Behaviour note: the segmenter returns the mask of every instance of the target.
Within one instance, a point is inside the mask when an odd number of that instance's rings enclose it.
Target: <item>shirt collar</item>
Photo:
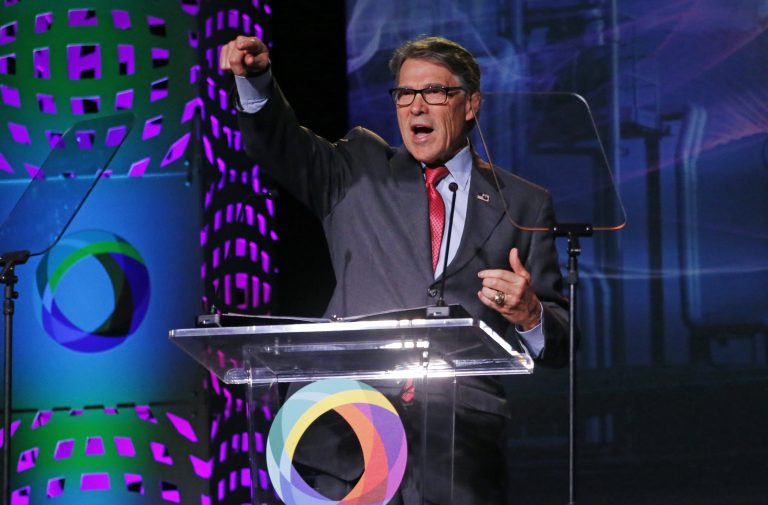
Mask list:
[[[472,153],[469,144],[461,150],[450,160],[446,164],[450,174],[463,191],[469,183],[472,165]]]
[[[465,191],[469,183],[473,161],[472,154],[469,143],[458,152],[454,157],[447,161],[445,165],[448,170],[450,175],[459,186],[462,191]],[[425,167],[424,163],[421,163],[423,169]]]

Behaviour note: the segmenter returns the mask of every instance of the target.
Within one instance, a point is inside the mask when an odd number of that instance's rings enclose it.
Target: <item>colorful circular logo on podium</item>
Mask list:
[[[135,332],[145,317],[149,302],[149,274],[143,259],[137,250],[123,238],[113,233],[98,230],[77,232],[63,237],[56,246],[43,256],[37,270],[36,280],[42,306],[40,312],[44,329],[59,344],[73,350],[86,353],[100,352],[114,348]]]
[[[385,396],[367,384],[357,381],[345,379],[330,379],[309,384],[298,391],[287,400],[274,419],[267,439],[267,469],[274,489],[286,505],[383,505],[389,502],[399,487],[403,477],[407,460],[407,442],[402,422],[395,409]],[[293,456],[300,439],[309,426],[323,414],[333,410],[347,421],[359,440],[365,468],[358,482],[348,494],[339,501],[327,498],[310,487],[296,470],[293,464]]]

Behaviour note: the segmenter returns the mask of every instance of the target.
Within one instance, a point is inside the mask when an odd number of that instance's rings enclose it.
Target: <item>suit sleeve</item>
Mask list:
[[[246,153],[257,162],[259,166],[319,217],[325,217],[342,196],[352,174],[352,162],[345,147],[346,139],[332,143],[299,125],[295,115],[276,82],[272,81],[274,87],[270,98],[261,110],[253,114],[239,111],[238,118]]]
[[[567,363],[568,356],[569,324],[568,304],[566,299],[562,294],[563,285],[553,233],[549,231],[537,231],[532,233],[531,246],[525,266],[531,274],[534,289],[542,303],[543,311],[543,318],[542,325],[545,341],[544,351],[537,360],[538,364],[548,366],[561,366]],[[551,228],[555,221],[551,197],[547,194],[543,201],[537,226]]]

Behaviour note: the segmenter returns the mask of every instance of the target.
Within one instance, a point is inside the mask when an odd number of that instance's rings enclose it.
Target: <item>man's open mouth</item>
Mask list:
[[[411,129],[413,134],[416,140],[426,140],[433,131],[433,128],[423,125],[415,125],[411,127]]]

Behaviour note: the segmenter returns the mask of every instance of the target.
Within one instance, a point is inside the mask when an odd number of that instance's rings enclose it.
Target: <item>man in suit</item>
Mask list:
[[[445,302],[460,304],[515,345],[523,344],[539,363],[562,365],[567,355],[568,316],[552,233],[520,230],[516,223],[547,229],[554,221],[551,199],[545,191],[505,171],[494,170],[474,153],[467,137],[481,106],[480,70],[473,56],[457,43],[436,36],[411,40],[395,51],[390,64],[396,86],[391,92],[404,146],[393,148],[371,131],[358,127],[334,144],[301,127],[270,72],[268,50],[262,41],[251,37],[239,37],[221,48],[220,67],[235,73],[240,105],[239,119],[246,151],[285,188],[311,209],[321,220],[327,237],[337,284],[326,314],[346,316],[431,305],[436,301],[439,282],[445,280]],[[503,429],[509,410],[499,380],[484,378],[458,380],[453,503],[505,504]],[[451,200],[450,183],[458,185],[450,250],[445,250],[448,227],[443,225]],[[354,481],[354,466],[330,471],[330,481]],[[401,500],[409,504],[409,487],[419,487],[419,477],[409,477],[404,484]],[[446,503],[440,490],[424,490],[429,503]],[[308,467],[323,464],[307,454]],[[318,486],[330,493],[336,484]],[[443,273],[443,260],[448,256],[448,267]]]

